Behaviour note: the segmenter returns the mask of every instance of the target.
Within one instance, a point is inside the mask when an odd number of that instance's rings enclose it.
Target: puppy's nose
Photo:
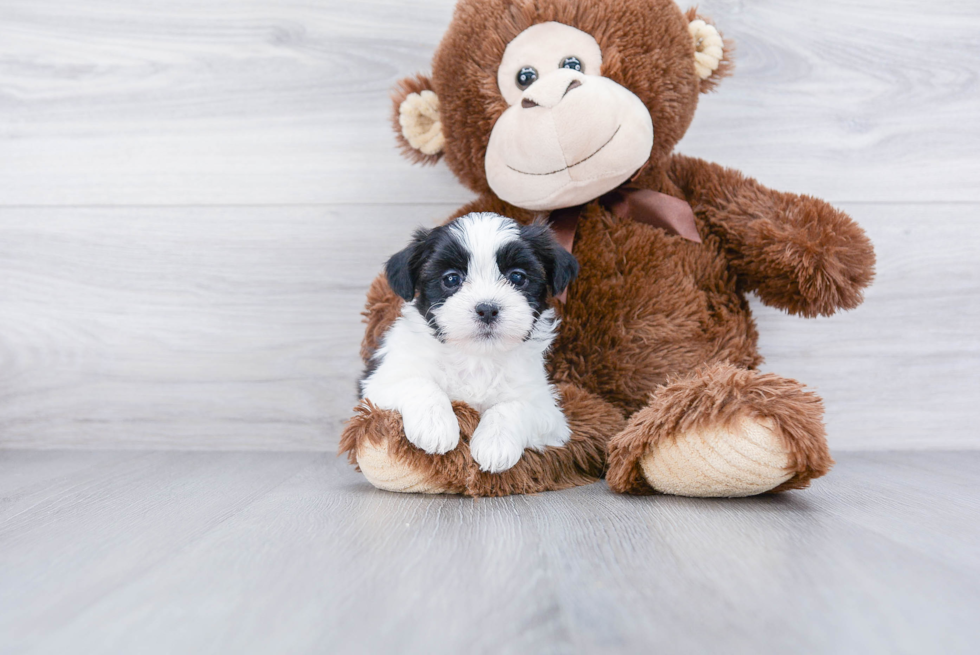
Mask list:
[[[491,303],[478,303],[475,308],[476,313],[480,321],[488,325],[491,324],[497,320],[499,312],[499,306]]]

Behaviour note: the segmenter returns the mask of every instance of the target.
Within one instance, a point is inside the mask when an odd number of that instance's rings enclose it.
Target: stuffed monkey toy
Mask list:
[[[481,471],[470,456],[467,444],[480,415],[466,404],[454,403],[461,432],[459,447],[443,455],[427,455],[406,440],[398,413],[362,403],[342,434],[341,449],[374,486],[392,491],[489,495],[540,492],[591,483],[604,476],[614,493],[739,496],[802,488],[831,468],[820,398],[792,379],[758,371],[757,333],[745,294],[753,291],[763,303],[803,317],[827,316],[857,306],[873,275],[875,256],[868,238],[849,216],[816,198],[771,190],[737,171],[672,152],[693,119],[700,94],[711,90],[731,71],[731,44],[695,9],[683,12],[670,0],[461,0],[434,58],[431,75],[403,79],[394,92],[394,127],[403,152],[416,163],[443,161],[478,198],[449,218],[476,211],[495,212],[524,223],[549,219],[561,243],[577,257],[582,270],[564,298],[553,301],[562,323],[547,365],[573,435],[565,447],[526,452],[512,469],[492,474]],[[403,304],[381,275],[369,287],[362,355],[367,362]]]

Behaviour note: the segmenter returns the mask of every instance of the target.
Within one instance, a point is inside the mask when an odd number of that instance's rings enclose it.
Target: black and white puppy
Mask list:
[[[386,274],[391,288],[407,301],[373,358],[375,367],[361,383],[362,396],[378,407],[400,411],[408,440],[429,454],[444,454],[458,446],[459,426],[450,401],[463,400],[482,414],[470,444],[471,455],[483,471],[504,471],[517,463],[525,449],[565,445],[571,433],[557,402],[557,393],[546,377],[544,355],[554,340],[558,319],[546,303],[550,295],[560,293],[578,274],[578,262],[556,242],[547,225],[524,226],[494,213],[470,213],[440,228],[417,230],[410,245],[387,261]]]

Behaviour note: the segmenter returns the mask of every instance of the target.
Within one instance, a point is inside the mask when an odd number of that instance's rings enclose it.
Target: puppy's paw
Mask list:
[[[568,426],[566,418],[559,408],[554,407],[545,415],[542,429],[537,439],[535,439],[534,447],[539,450],[543,450],[547,447],[560,447],[565,445],[569,440],[571,436],[571,431]]]
[[[513,435],[509,434],[490,417],[485,417],[477,427],[473,434],[470,445],[471,455],[483,471],[494,473],[504,471],[514,466],[520,459],[524,450],[524,445],[515,439]]]
[[[454,449],[458,444],[460,436],[460,430],[458,421],[447,399],[445,406],[433,403],[407,408],[402,412],[403,423],[406,436],[411,443],[429,454],[444,454]]]

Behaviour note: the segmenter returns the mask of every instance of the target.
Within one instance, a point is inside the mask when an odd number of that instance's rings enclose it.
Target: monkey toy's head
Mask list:
[[[655,167],[665,160],[691,123],[700,92],[709,90],[729,71],[728,46],[716,29],[690,9],[685,15],[671,0],[460,0],[449,28],[435,55],[431,78],[420,75],[402,81],[394,93],[396,130],[403,151],[417,161],[433,162],[442,157],[462,182],[478,194],[492,192],[513,206],[544,212],[585,203],[621,185],[649,163]]]

